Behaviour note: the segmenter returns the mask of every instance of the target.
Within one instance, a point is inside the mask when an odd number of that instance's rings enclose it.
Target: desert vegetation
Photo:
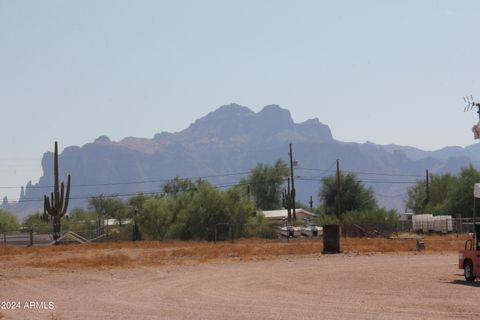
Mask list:
[[[0,256],[3,261],[10,261],[20,267],[34,267],[78,269],[128,268],[141,266],[164,265],[179,265],[205,263],[230,263],[244,261],[271,260],[291,256],[304,256],[321,254],[324,244],[320,241],[308,241],[304,240],[288,241],[267,241],[260,239],[243,239],[233,243],[225,242],[215,244],[211,242],[199,241],[172,241],[108,242],[85,245],[72,244],[68,245],[44,247],[21,248],[13,246],[0,246]],[[341,252],[348,255],[355,254],[408,253],[416,252],[416,239],[410,237],[404,238],[400,237],[394,238],[341,238]],[[444,236],[428,236],[423,238],[426,249],[425,253],[456,251],[463,246],[467,236],[448,235]]]
[[[62,223],[62,229],[83,232],[100,227],[105,219],[116,219],[118,224],[111,239],[124,240],[131,240],[133,231],[137,232],[136,240],[213,240],[215,224],[228,223],[235,238],[269,235],[278,223],[268,221],[257,213],[267,209],[279,209],[286,205],[281,196],[285,193],[285,180],[288,175],[286,164],[279,160],[273,165],[259,164],[251,170],[250,175],[238,184],[221,188],[206,181],[175,178],[162,184],[162,191],[157,194],[138,194],[126,199],[112,195],[101,194],[90,198],[88,209],[74,208]],[[362,226],[372,225],[379,229],[395,231],[398,224],[398,216],[396,210],[387,210],[378,206],[371,188],[367,188],[353,173],[340,173],[342,194],[339,217],[336,211],[336,179],[334,175],[325,177],[321,181],[318,195],[321,202],[320,207],[310,209],[317,214],[313,221],[319,225],[332,224],[337,223]],[[430,191],[428,197],[424,183],[420,182],[409,189],[406,205],[418,213],[429,212],[436,214],[451,214],[455,212],[463,212],[465,217],[471,215],[472,202],[469,196],[474,181],[480,180],[480,173],[471,167],[462,169],[458,176],[448,175],[430,175]],[[23,226],[30,228],[35,227],[38,231],[50,232],[51,227],[42,220],[42,214],[38,212],[30,215],[23,222]],[[0,230],[14,230],[20,227],[14,215],[2,210],[0,214]],[[297,207],[308,207],[297,202]],[[296,221],[300,224],[304,221]]]
[[[419,182],[408,190],[406,202],[406,206],[411,209],[416,213],[449,214],[454,214],[461,213],[462,217],[472,217],[473,211],[473,202],[472,197],[474,184],[480,181],[480,172],[470,165],[470,166],[462,168],[458,175],[454,175],[449,173],[441,175],[430,174],[429,194],[427,190],[424,182]]]

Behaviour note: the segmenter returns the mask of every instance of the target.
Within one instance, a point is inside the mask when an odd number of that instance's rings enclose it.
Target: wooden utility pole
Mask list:
[[[336,162],[337,167],[336,174],[336,214],[338,219],[341,220],[341,191],[340,172],[339,159],[337,159]]]
[[[424,199],[422,202],[422,211],[424,211],[426,207],[429,202],[430,198],[430,194],[429,177],[429,172],[430,171],[426,170],[426,175],[425,186],[426,194]]]
[[[427,205],[430,199],[430,195],[429,178],[429,171],[427,168],[426,173],[426,203]]]
[[[291,203],[292,211],[293,221],[296,221],[296,211],[295,206],[296,208],[295,201],[295,192],[294,179],[293,162],[292,143],[290,143],[289,146],[290,169],[291,179]]]
[[[287,198],[286,200],[287,204],[288,220],[289,224],[292,220],[291,207],[292,209],[291,201],[291,197],[290,180],[290,176],[287,180]]]

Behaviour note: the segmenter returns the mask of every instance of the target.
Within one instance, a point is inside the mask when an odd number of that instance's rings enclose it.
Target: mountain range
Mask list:
[[[70,209],[76,207],[86,207],[88,198],[93,195],[104,194],[114,194],[125,197],[140,192],[160,192],[162,183],[174,177],[204,178],[221,187],[234,185],[259,163],[273,164],[280,157],[288,163],[289,142],[293,144],[293,155],[298,163],[295,170],[297,197],[300,202],[307,203],[313,197],[314,205],[318,205],[318,195],[321,178],[334,173],[336,159],[340,160],[341,169],[355,173],[368,186],[372,186],[380,206],[404,210],[405,190],[416,181],[424,179],[426,170],[439,174],[449,172],[456,174],[463,167],[471,164],[478,168],[480,164],[480,146],[476,144],[466,147],[448,147],[435,151],[424,151],[413,147],[393,145],[380,145],[370,142],[364,144],[338,141],[333,137],[329,127],[316,118],[299,123],[294,122],[289,111],[276,105],[265,106],[258,114],[246,107],[235,104],[223,106],[192,123],[188,128],[176,133],[160,132],[151,139],[128,137],[120,141],[112,141],[104,135],[81,147],[67,146],[59,156],[60,166],[60,179],[65,180],[68,173],[72,174],[72,185]],[[5,198],[2,206],[22,217],[38,210],[43,210],[43,194],[51,192],[53,181],[53,152],[46,152],[42,159],[43,175],[36,184],[29,183],[22,189],[19,202],[13,205]]]

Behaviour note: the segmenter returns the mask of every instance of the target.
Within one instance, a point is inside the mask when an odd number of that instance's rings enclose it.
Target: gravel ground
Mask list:
[[[140,267],[129,269],[114,269],[99,271],[73,271],[36,268],[18,269],[4,262],[0,271],[0,302],[15,301],[21,304],[16,310],[0,310],[0,319],[310,319],[480,319],[480,283],[467,284],[457,266],[457,253],[448,253],[422,254],[406,253],[400,254],[330,255],[290,256],[271,261],[240,262],[223,264],[204,264],[189,266]],[[25,307],[25,302],[38,302],[31,310]]]

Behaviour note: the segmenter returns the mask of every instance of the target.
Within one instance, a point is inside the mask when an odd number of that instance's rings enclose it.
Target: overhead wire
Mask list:
[[[396,177],[394,176],[401,177],[413,177],[422,178],[425,176],[423,175],[406,174],[392,173],[388,173],[368,172],[359,171],[347,170],[340,170],[343,172],[356,174],[367,175],[387,176]],[[298,167],[297,170],[315,171],[326,172],[336,172],[335,170],[327,169],[328,170],[323,169],[313,168],[308,168]]]
[[[167,182],[173,181],[176,178],[172,178],[168,179],[157,179],[133,181],[129,181],[105,183],[96,183],[72,184],[72,187],[78,188],[125,185],[130,185]],[[336,171],[330,169],[336,164],[334,163],[327,169],[312,168],[296,167],[295,170],[326,172],[324,175],[318,176],[311,176],[307,177],[299,175],[295,178],[302,181],[321,181],[321,179],[327,173]],[[187,179],[194,180],[203,180],[235,176],[250,174],[250,171],[240,172],[190,177],[175,177],[183,180]],[[357,171],[349,171],[341,170],[344,172],[359,174],[395,177],[407,177],[424,178],[424,176],[408,174],[388,173],[363,172]],[[414,181],[399,180],[375,180],[361,179],[358,181],[368,184],[414,184],[418,182],[418,180]],[[112,194],[111,197],[121,197],[132,196],[140,193],[147,194],[157,194],[162,192],[149,190],[144,192],[140,192],[119,194]],[[25,199],[9,200],[8,203],[37,202],[43,201],[43,199],[33,199],[23,198]],[[216,188],[223,188],[247,184],[242,182],[240,181],[214,186]],[[93,195],[72,197],[71,200],[85,200],[97,195],[99,194]],[[40,189],[53,188],[52,184],[47,186],[28,186],[29,189]],[[0,189],[8,189],[21,188],[20,186],[0,186]],[[286,177],[283,181],[287,181]]]
[[[77,184],[72,184],[71,187],[81,187],[104,186],[125,185],[142,184],[151,183],[168,182],[173,180],[176,178],[171,178],[169,179],[156,179],[150,180],[128,181],[121,182],[103,183]],[[188,177],[178,177],[179,179],[184,180],[188,179],[190,180],[207,179],[240,175],[245,175],[251,172],[236,172],[238,173],[233,173],[213,175],[206,176]],[[34,189],[38,189],[53,188],[53,185],[48,185],[46,186],[29,186],[28,188]],[[18,189],[24,186],[0,186],[0,189]]]

